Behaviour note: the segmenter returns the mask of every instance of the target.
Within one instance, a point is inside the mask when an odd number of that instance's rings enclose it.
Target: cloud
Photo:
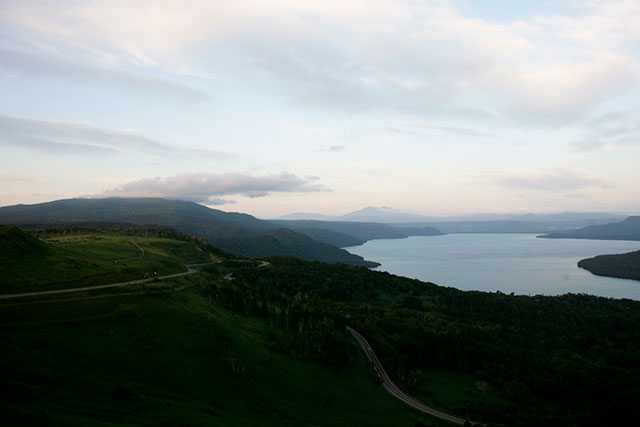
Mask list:
[[[385,128],[387,131],[424,138],[426,137],[431,135],[421,130],[412,130],[415,128],[439,132],[473,137],[482,138],[495,138],[495,136],[474,130],[459,127],[427,125],[412,125],[409,129],[399,128],[390,126]]]
[[[554,172],[542,173],[522,173],[500,172],[492,174],[491,181],[495,184],[514,189],[528,189],[553,192],[562,192],[573,191],[588,187],[595,187],[606,188],[610,185],[596,178],[590,177],[583,173],[569,170],[558,170]]]
[[[35,120],[0,115],[0,145],[14,147],[26,148],[53,154],[74,154],[91,156],[124,152],[135,152],[162,157],[181,155],[186,156],[202,156],[214,159],[226,160],[235,157],[223,151],[184,148],[176,148],[132,130],[106,130],[94,127],[86,123]]]
[[[155,78],[89,65],[60,56],[56,56],[41,53],[37,55],[6,49],[0,48],[0,67],[14,72],[52,75],[70,82],[75,85],[79,82],[104,84],[124,90],[128,93],[132,91],[148,96],[166,96],[191,102],[200,102],[210,98],[206,93],[165,79]]]
[[[612,150],[621,149],[640,144],[640,111],[636,109],[609,112],[587,122],[586,125],[588,136],[584,138],[571,143],[578,151]]]
[[[222,173],[218,174],[206,173],[186,173],[164,178],[158,177],[130,182],[98,195],[100,197],[160,197],[187,200],[208,204],[218,204],[234,203],[234,201],[222,198],[223,196],[240,195],[251,198],[263,197],[273,193],[311,192],[330,191],[322,185],[314,184],[315,178],[310,177],[304,178],[285,172],[259,176],[253,176],[242,173]]]
[[[23,40],[30,52],[60,52],[97,64],[153,67],[178,73],[231,76],[250,90],[270,91],[285,100],[312,107],[356,111],[388,111],[406,114],[460,114],[465,111],[486,111],[514,119],[539,122],[572,120],[618,94],[639,87],[637,49],[640,38],[640,8],[636,1],[572,2],[572,16],[560,16],[555,9],[545,15],[544,5],[517,21],[499,22],[469,16],[456,1],[419,2],[406,0],[300,2],[296,0],[224,2],[196,0],[167,1],[160,7],[121,0],[105,2],[61,2],[33,1],[0,3],[0,25],[10,40]],[[55,60],[13,55],[8,62],[33,71],[39,67],[61,75],[70,72],[92,80],[98,70],[63,66]],[[107,81],[130,78],[109,74],[98,77]]]

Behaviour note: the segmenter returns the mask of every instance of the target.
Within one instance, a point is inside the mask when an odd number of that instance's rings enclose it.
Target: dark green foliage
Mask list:
[[[418,422],[431,426],[448,425],[407,409],[368,378],[370,367],[351,342],[347,342],[354,359],[338,373],[317,363],[300,360],[274,350],[267,342],[268,336],[281,333],[282,329],[271,326],[269,320],[242,316],[219,307],[197,289],[213,279],[206,274],[177,280],[172,291],[156,292],[151,286],[132,289],[53,298],[0,305],[0,368],[4,374],[0,378],[2,424],[9,426],[49,425],[53,426],[124,425],[210,426],[353,425],[411,426]],[[301,355],[311,355],[315,349],[307,341],[293,344]],[[309,324],[304,335],[315,336],[324,333],[321,325]],[[338,330],[332,325],[328,336]]]
[[[238,270],[233,286],[237,303],[241,306],[257,292],[256,298],[278,313],[288,329],[295,328],[308,319],[329,319],[336,326],[347,323],[365,334],[388,371],[411,393],[429,402],[428,384],[422,384],[422,371],[437,368],[469,374],[499,390],[506,400],[485,404],[458,404],[441,408],[460,415],[512,425],[603,425],[632,415],[631,401],[640,397],[640,302],[579,295],[552,297],[509,296],[499,293],[465,292],[355,267],[327,265],[283,258],[273,259],[271,267]]]
[[[327,243],[339,247],[357,246],[365,243],[365,241],[349,234],[320,228],[296,228],[295,231],[307,235],[315,240]]]
[[[591,258],[585,259],[578,262],[578,266],[587,270],[596,275],[623,278],[640,280],[640,250],[624,254],[602,255]]]
[[[23,257],[38,256],[43,256],[49,254],[51,250],[47,245],[40,240],[14,227],[0,226],[0,259],[5,263],[9,264]]]
[[[640,240],[640,216],[630,216],[621,222],[608,224],[595,225],[582,228],[571,232],[555,233],[539,236],[545,238],[566,238],[589,239],[616,240]]]
[[[303,234],[283,228],[256,233],[250,233],[235,226],[219,227],[210,233],[217,244],[233,253],[239,253],[248,257],[261,258],[276,255],[293,256],[308,260],[319,260],[330,263],[340,263],[370,267],[378,266],[378,263],[365,260],[361,257],[329,244],[316,241]]]

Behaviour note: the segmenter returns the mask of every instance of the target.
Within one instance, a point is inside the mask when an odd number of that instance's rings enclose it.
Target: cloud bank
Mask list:
[[[356,111],[379,110],[425,115],[464,115],[474,111],[489,116],[508,117],[524,121],[568,121],[609,99],[640,85],[637,46],[640,39],[640,4],[636,1],[621,0],[578,2],[561,2],[569,12],[564,16],[554,13],[531,15],[507,22],[483,19],[465,14],[461,2],[447,1],[420,2],[405,0],[300,2],[295,0],[222,2],[197,0],[166,1],[162,7],[123,0],[72,2],[31,1],[0,3],[0,24],[8,35],[25,40],[30,51],[57,52],[101,66],[70,66],[66,60],[15,52],[3,59],[10,67],[76,76],[160,87],[165,83],[137,81],[135,76],[99,71],[124,66],[144,66],[175,74],[208,76],[227,75],[247,83],[249,89],[272,91],[284,99],[316,107]],[[188,88],[172,87],[172,91],[190,92]]]
[[[164,178],[158,177],[134,181],[97,195],[99,197],[159,197],[194,201],[200,203],[217,205],[235,202],[221,197],[232,195],[240,195],[251,198],[263,197],[273,193],[316,192],[329,190],[322,185],[314,183],[315,177],[302,178],[287,172],[258,176],[253,176],[242,173],[222,173],[218,174],[206,173],[186,173]]]
[[[493,174],[493,182],[502,186],[515,189],[529,189],[553,192],[561,192],[572,191],[588,187],[594,187],[607,188],[608,184],[599,179],[591,177],[583,173],[569,170],[558,170],[554,172],[544,173],[511,173],[505,172]]]
[[[232,154],[220,151],[184,148],[175,147],[143,135],[133,130],[106,130],[94,127],[87,123],[79,123],[25,119],[0,115],[0,146],[25,148],[53,154],[66,154],[91,155],[114,154],[120,152],[136,152],[161,157],[178,156],[202,156],[213,159],[226,160],[233,158]]]

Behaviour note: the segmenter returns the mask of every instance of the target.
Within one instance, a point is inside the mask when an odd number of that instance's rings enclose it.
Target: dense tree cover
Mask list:
[[[622,254],[602,255],[582,260],[578,262],[578,266],[587,270],[596,275],[631,279],[640,280],[640,250],[628,253]]]
[[[344,325],[349,324],[365,335],[389,372],[402,387],[419,396],[424,389],[423,372],[434,367],[467,373],[500,389],[512,404],[483,406],[466,405],[455,409],[462,415],[509,425],[615,425],[631,415],[640,392],[640,302],[571,294],[557,297],[505,295],[501,293],[465,292],[355,267],[306,262],[288,258],[273,258],[270,268],[256,268],[246,265],[234,271],[234,281],[212,281],[206,291],[223,306],[251,315],[267,318],[282,328],[282,334],[270,337],[273,345],[298,357],[316,360],[338,369],[350,360],[349,336],[344,332]]]

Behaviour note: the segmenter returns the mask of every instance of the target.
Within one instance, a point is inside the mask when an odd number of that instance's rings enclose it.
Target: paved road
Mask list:
[[[143,259],[145,255],[145,251],[143,247],[142,247],[134,240],[130,241],[141,251],[141,254],[135,257],[133,257],[122,259],[115,260],[114,263],[130,261],[131,260],[139,259]]]
[[[258,268],[263,267],[269,266],[270,264],[270,262],[262,260],[259,261],[259,263]],[[224,281],[225,280],[230,281],[234,280],[232,273],[229,273],[223,276]],[[251,261],[246,261],[249,262],[253,262]]]
[[[362,335],[348,326],[347,327],[350,333],[356,338],[368,359],[373,365],[378,375],[387,391],[400,400],[420,411],[428,414],[457,424],[464,425],[468,421],[470,425],[481,425],[468,420],[444,413],[427,406],[402,392],[393,382],[389,377],[377,358],[370,345]]]
[[[63,289],[46,291],[31,292],[15,294],[8,294],[0,295],[0,299],[6,299],[24,297],[47,295],[56,294],[88,291],[132,285],[146,283],[157,279],[161,280],[174,278],[196,273],[198,271],[192,268],[193,267],[213,264],[215,263],[205,263],[203,264],[194,264],[186,265],[187,271],[185,272],[156,277],[135,280],[124,282],[109,284],[84,287]]]

